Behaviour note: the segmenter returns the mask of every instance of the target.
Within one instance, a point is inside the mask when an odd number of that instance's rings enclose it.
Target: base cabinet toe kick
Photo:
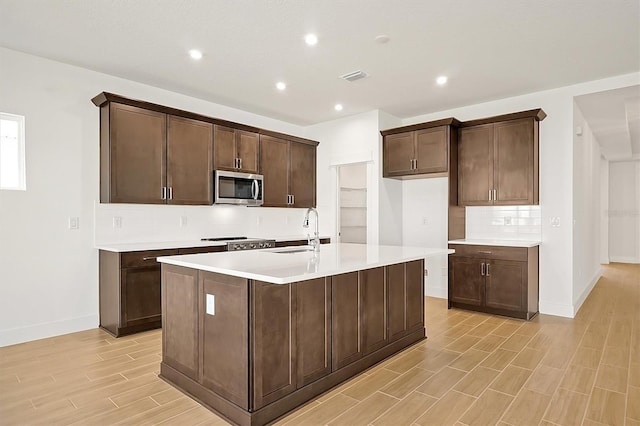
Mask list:
[[[163,354],[160,377],[235,424],[252,426],[267,424],[326,391],[388,357],[425,338],[424,311],[424,259],[286,284],[275,284],[166,264],[162,264],[162,300]]]

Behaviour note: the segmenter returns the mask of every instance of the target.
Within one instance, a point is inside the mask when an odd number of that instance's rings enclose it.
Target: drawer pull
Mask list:
[[[488,254],[492,254],[492,252],[490,251],[485,251],[479,250],[478,253]]]
[[[481,263],[481,276],[485,276],[485,263]]]
[[[153,261],[157,260],[157,257],[143,257],[143,259],[141,260],[145,261],[149,261],[153,260]]]

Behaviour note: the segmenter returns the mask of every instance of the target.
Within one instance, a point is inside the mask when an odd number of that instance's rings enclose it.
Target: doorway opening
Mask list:
[[[367,162],[360,163],[346,164],[338,166],[338,215],[337,219],[338,225],[338,241],[342,243],[350,243],[367,244]]]

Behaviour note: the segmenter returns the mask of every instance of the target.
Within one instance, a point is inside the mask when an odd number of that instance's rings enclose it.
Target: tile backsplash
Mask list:
[[[517,240],[533,240],[537,241],[541,240],[541,213],[540,206],[485,206],[481,207],[466,207],[466,239],[494,239]]]
[[[302,227],[305,209],[247,207],[227,205],[203,206],[140,205],[132,204],[105,204],[95,203],[95,244],[102,244],[192,240],[207,237],[236,236],[261,237],[266,238],[285,236],[305,235],[307,230]]]

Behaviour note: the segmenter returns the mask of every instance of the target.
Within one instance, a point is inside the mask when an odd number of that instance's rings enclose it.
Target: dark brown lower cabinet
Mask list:
[[[388,325],[389,341],[394,341],[424,327],[424,297],[421,296],[423,287],[423,261],[413,261],[407,263],[392,265],[388,266],[386,274],[388,293],[388,301],[389,305],[388,312]]]
[[[453,307],[479,311],[514,317],[528,320],[538,313],[538,262],[539,251],[538,247],[506,247],[463,245],[448,245],[457,252],[449,256],[449,308]]]
[[[279,285],[256,281],[251,285],[252,295],[252,316],[253,376],[253,392],[254,408],[260,408],[296,390],[297,381],[296,348],[297,344],[296,319],[296,301],[294,285]]]
[[[163,346],[162,377],[234,423],[242,425],[261,425],[266,424],[362,371],[425,337],[423,306],[423,260],[286,284],[274,284],[169,265],[162,265]],[[390,326],[397,331],[392,336]]]
[[[222,251],[223,247],[198,247],[192,248],[141,251],[129,252],[113,252],[99,249],[99,295],[100,327],[117,337],[161,327],[161,267],[156,258],[162,256],[167,256]]]

